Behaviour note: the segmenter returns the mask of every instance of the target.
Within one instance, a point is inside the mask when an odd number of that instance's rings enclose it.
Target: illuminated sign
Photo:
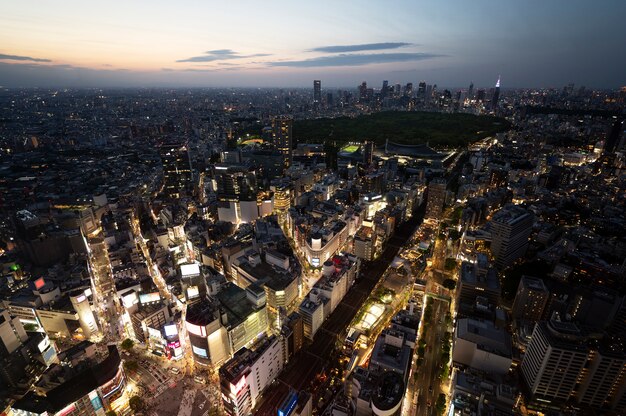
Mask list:
[[[208,358],[207,352],[205,349],[197,347],[192,345],[192,349],[193,353],[199,356],[206,358]]]
[[[79,303],[83,302],[87,299],[85,295],[83,294],[82,294],[76,298],[77,303]]]
[[[289,416],[293,411],[296,405],[298,400],[298,396],[295,392],[291,392],[289,396],[287,397],[278,410],[278,416]]]
[[[200,337],[206,337],[206,329],[204,326],[200,326],[192,324],[188,322],[186,322],[186,327],[188,332],[192,334],[196,335]]]
[[[178,335],[178,333],[177,326],[174,324],[164,325],[164,330],[166,337],[169,337],[173,336]]]
[[[99,390],[102,394],[103,398],[106,398],[114,393],[120,389],[123,385],[125,380],[124,375],[120,367],[114,378],[110,381],[101,386]]]
[[[44,352],[50,345],[50,341],[48,337],[47,336],[38,344],[38,348],[40,352]]]
[[[193,299],[199,296],[199,290],[197,286],[191,286],[187,288],[187,298],[189,299]]]
[[[317,267],[319,267],[320,263],[320,262],[319,258],[312,258],[311,261],[312,266]]]
[[[195,263],[191,264],[184,264],[180,266],[181,273],[182,277],[192,276],[196,276],[200,274],[200,272],[199,265]]]
[[[234,386],[231,382],[230,386],[230,390],[233,395],[237,395],[242,389],[246,387],[246,380],[245,376],[242,376],[242,377]]]
[[[167,344],[168,347],[173,349],[181,347],[180,346],[180,341],[175,341]]]
[[[92,291],[91,288],[87,288],[86,290],[85,288],[84,295],[88,297],[92,295]]]
[[[136,292],[130,292],[132,293],[123,296],[122,299],[123,304],[125,308],[129,308],[138,303],[138,297]]]
[[[55,415],[60,416],[65,416],[69,414],[75,410],[76,408],[76,407],[75,403],[72,403],[60,411]]]
[[[139,300],[141,304],[151,303],[155,302],[159,302],[161,298],[158,292],[151,292],[153,293],[141,294],[139,296]]]
[[[38,290],[42,288],[45,284],[44,278],[42,277],[38,279],[34,282],[34,284],[36,289]]]

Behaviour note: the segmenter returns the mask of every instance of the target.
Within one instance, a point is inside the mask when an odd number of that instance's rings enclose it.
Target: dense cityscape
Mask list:
[[[530,414],[568,412],[619,414],[626,411],[626,305],[623,282],[626,272],[623,113],[626,91],[596,91],[571,85],[558,89],[528,90],[470,87],[453,91],[426,84],[367,87],[326,91],[316,79],[312,89],[280,90],[209,89],[185,90],[2,90],[1,95],[2,324],[2,393],[6,415],[138,414],[165,415],[295,415]],[[484,137],[472,130],[463,136],[464,146],[451,147],[444,135],[409,143],[368,140],[368,131],[357,137],[333,137],[318,143],[308,142],[300,123],[364,119],[382,114],[391,117],[439,117],[442,131],[458,117],[487,118],[499,131]]]
[[[111,0],[104,2],[4,2],[0,19],[0,416],[626,416],[626,24],[626,3],[617,0],[552,2],[431,1],[316,1],[156,2]]]

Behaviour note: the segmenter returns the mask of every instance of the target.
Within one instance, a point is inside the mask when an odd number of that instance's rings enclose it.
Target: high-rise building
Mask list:
[[[363,103],[367,101],[367,84],[364,80],[361,85],[359,87],[359,102]]]
[[[421,81],[418,86],[418,96],[422,97],[426,95],[426,83],[425,81]]]
[[[516,206],[511,206],[500,210],[493,216],[492,223],[492,234],[491,251],[495,258],[495,263],[498,268],[503,268],[510,265],[525,254],[528,244],[528,239],[531,232],[534,221],[534,215],[522,207]]]
[[[492,97],[491,106],[492,110],[495,111],[497,110],[500,94],[500,78],[499,76],[495,86],[494,92]]]
[[[293,141],[292,130],[293,120],[289,117],[283,116],[281,117],[277,117],[272,120],[272,140],[274,145],[283,155],[285,159],[285,167],[291,166]]]
[[[321,101],[321,80],[314,80],[313,85],[314,95],[313,93],[314,101],[314,105],[320,105]]]
[[[583,371],[581,384],[576,394],[576,402],[598,409],[609,409],[623,415],[626,410],[626,357],[624,350],[623,342],[616,337],[615,339],[605,339],[597,350],[592,350],[589,355],[585,371]]]
[[[447,184],[445,179],[441,178],[435,178],[428,184],[428,196],[425,217],[431,219],[440,219],[445,201]]]
[[[7,356],[9,355],[27,341],[28,337],[19,318],[17,317],[11,317],[8,310],[0,310],[0,357]]]
[[[381,94],[380,94],[383,99],[388,95],[389,87],[388,83],[389,84],[388,80],[384,80],[382,86],[381,90]]]
[[[413,94],[413,83],[407,83],[405,87],[404,94],[406,96],[411,97]]]
[[[524,356],[521,366],[521,373],[532,399],[539,399],[549,402],[553,401],[564,402],[570,398],[579,380],[580,375],[586,363],[589,350],[585,344],[584,340],[575,324],[552,320],[548,322],[543,321],[536,324],[532,336],[531,341]]]
[[[251,414],[263,392],[274,380],[282,370],[284,365],[282,340],[274,335],[260,340],[252,349],[243,348],[230,360],[219,369],[220,384],[225,412],[230,416],[238,416]]]
[[[622,120],[616,120],[613,124],[605,141],[604,149],[603,150],[603,154],[609,154],[614,152],[620,143],[620,137],[624,129],[624,124]]]
[[[469,87],[468,90],[467,98],[471,100],[473,97],[474,90],[474,86],[473,82],[471,82]]]
[[[531,321],[535,322],[540,320],[543,314],[544,309],[549,297],[549,292],[542,279],[529,276],[522,276],[517,291],[512,308],[512,317],[515,319]]]
[[[179,198],[183,196],[190,196],[193,191],[193,177],[187,142],[171,141],[160,145],[159,151],[163,168],[163,194],[169,198]]]

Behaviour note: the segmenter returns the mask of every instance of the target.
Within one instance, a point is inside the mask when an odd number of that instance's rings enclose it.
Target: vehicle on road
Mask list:
[[[170,372],[176,375],[180,373],[180,369],[176,367],[172,367],[170,370]]]
[[[206,380],[203,378],[199,376],[195,376],[194,379],[195,382],[201,384],[206,384]]]
[[[428,390],[430,395],[431,394],[432,396],[433,392],[433,387],[431,386],[430,385]]]

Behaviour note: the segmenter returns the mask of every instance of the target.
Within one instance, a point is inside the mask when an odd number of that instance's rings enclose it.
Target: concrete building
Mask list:
[[[486,256],[479,254],[476,263],[467,262],[463,262],[461,266],[459,285],[459,302],[465,304],[475,304],[477,297],[485,297],[491,305],[498,305],[501,289],[496,270],[489,264]]]
[[[285,159],[285,167],[291,166],[293,149],[293,138],[292,133],[293,119],[285,116],[283,117],[276,117],[272,119],[272,141],[274,145],[283,155]]]
[[[488,321],[483,321],[465,318],[457,321],[454,337],[454,345],[452,357],[454,362],[462,365],[471,367],[484,372],[493,374],[504,375],[508,373],[512,363],[512,349],[510,336],[504,330],[496,328],[494,324]]]
[[[539,321],[542,316],[550,294],[544,283],[541,279],[529,276],[522,276],[516,294],[512,309],[512,318],[518,320],[535,321]]]
[[[192,170],[188,147],[187,143],[178,141],[170,141],[160,145],[159,152],[161,159],[163,171],[163,194],[169,198],[178,198],[182,196],[191,196],[194,187]]]
[[[527,349],[521,365],[521,374],[532,399],[540,399],[545,402],[566,402],[572,395],[587,361],[589,349],[575,324],[552,320],[547,322],[543,321],[536,324],[532,336],[530,344]]]
[[[283,347],[281,338],[272,336],[261,340],[250,349],[244,348],[237,352],[232,359],[223,364],[219,371],[222,399],[226,414],[232,416],[241,416],[251,414],[261,394],[274,380],[282,370],[285,363],[283,353]]]
[[[528,244],[528,239],[530,235],[534,221],[534,217],[532,213],[518,206],[511,206],[502,209],[495,213],[491,221],[492,233],[491,251],[495,259],[496,266],[501,269],[511,265],[525,254]]]
[[[429,183],[425,218],[439,220],[441,216],[445,202],[447,182],[442,178],[435,178]]]
[[[101,362],[82,371],[43,394],[39,395],[31,391],[11,406],[12,414],[16,416],[42,416],[46,415],[65,416],[91,416],[102,415],[113,407],[114,403],[122,396],[126,385],[126,378],[118,349],[113,345],[108,347],[108,356]]]

